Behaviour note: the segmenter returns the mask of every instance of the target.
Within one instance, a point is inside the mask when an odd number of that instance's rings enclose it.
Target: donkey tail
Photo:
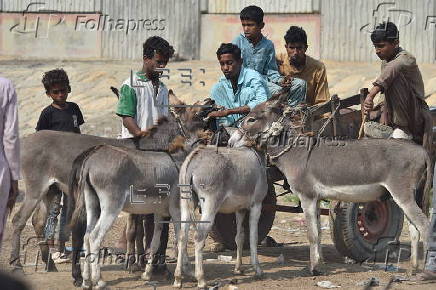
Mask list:
[[[427,152],[425,159],[426,165],[426,178],[423,192],[422,203],[422,208],[423,212],[427,215],[429,214],[430,192],[432,186],[433,176],[433,164],[432,159]]]
[[[83,187],[86,180],[86,171],[84,167],[86,160],[96,151],[104,145],[98,145],[91,147],[83,152],[74,160],[71,172],[70,171],[69,188],[69,195],[67,217],[67,221],[69,221],[71,226],[80,222],[84,222],[86,217],[85,202],[83,192]]]
[[[180,205],[182,214],[187,211],[189,212],[190,220],[195,222],[195,209],[198,202],[198,198],[197,194],[193,191],[192,184],[192,170],[189,166],[195,155],[197,155],[200,149],[201,148],[196,148],[187,156],[180,169],[179,177],[180,195]]]

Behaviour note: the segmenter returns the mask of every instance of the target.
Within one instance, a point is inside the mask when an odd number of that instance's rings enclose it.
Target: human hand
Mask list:
[[[290,86],[292,83],[293,77],[289,76],[285,76],[281,83],[280,82],[280,86],[285,87]]]
[[[369,113],[373,108],[374,104],[373,99],[371,96],[367,96],[364,101],[363,107],[363,111],[365,115],[369,114]]]

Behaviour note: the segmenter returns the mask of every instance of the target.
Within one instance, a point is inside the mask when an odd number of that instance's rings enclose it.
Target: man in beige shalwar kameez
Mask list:
[[[18,192],[18,183],[20,166],[19,157],[18,115],[17,104],[17,97],[11,81],[0,77],[0,163],[0,251],[6,219],[8,214],[8,208],[11,208]]]

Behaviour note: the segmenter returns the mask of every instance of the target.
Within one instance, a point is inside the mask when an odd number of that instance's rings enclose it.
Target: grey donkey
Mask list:
[[[409,141],[394,139],[371,139],[335,141],[331,139],[320,139],[300,134],[303,126],[298,111],[285,105],[285,95],[278,95],[266,102],[255,107],[245,118],[240,130],[234,133],[229,141],[234,147],[244,143],[243,139],[254,140],[259,143],[275,143],[270,140],[287,140],[276,146],[267,146],[267,152],[271,164],[276,166],[285,176],[293,192],[299,196],[307,223],[310,248],[310,270],[314,275],[319,273],[318,266],[322,258],[320,243],[319,199],[330,199],[351,202],[368,202],[382,198],[388,190],[393,199],[404,212],[410,223],[410,229],[412,251],[411,262],[412,270],[418,267],[418,245],[420,233],[423,239],[425,252],[429,225],[428,219],[415,201],[415,190],[425,182],[424,192],[427,193],[431,185],[432,163],[429,156],[424,148]]]
[[[219,212],[224,213],[236,213],[237,234],[235,240],[237,247],[237,255],[234,273],[241,273],[243,241],[244,241],[243,222],[245,214],[249,209],[250,240],[251,262],[254,268],[256,276],[261,276],[262,272],[257,258],[258,223],[263,200],[267,193],[267,179],[264,154],[258,152],[252,148],[218,148],[211,146],[195,149],[186,159],[181,167],[179,180],[181,188],[180,204],[182,224],[178,244],[178,258],[175,273],[174,287],[182,287],[182,268],[188,268],[186,263],[188,231],[192,223],[195,229],[195,274],[199,288],[206,288],[203,266],[203,250],[207,236],[214,222],[215,215]],[[195,218],[195,208],[197,204],[201,211],[201,217],[198,222]]]

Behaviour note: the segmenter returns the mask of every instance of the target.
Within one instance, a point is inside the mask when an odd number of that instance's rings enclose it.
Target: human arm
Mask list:
[[[369,92],[369,93],[365,99],[363,108],[364,112],[365,115],[369,113],[373,108],[374,103],[373,102],[374,99],[377,94],[381,91],[382,91],[382,87],[381,87],[378,85],[374,85]]]
[[[7,207],[12,209],[18,194],[18,181],[20,178],[20,155],[18,127],[18,115],[17,98],[15,90],[12,83],[8,82],[3,89],[3,93],[8,99],[5,108],[3,134],[3,144],[5,156],[7,161],[10,173],[11,183],[8,200]]]
[[[274,45],[272,45],[268,54],[267,69],[267,74],[268,80],[276,84],[282,85],[283,82],[284,84],[285,78],[279,73],[278,69]]]
[[[327,101],[331,98],[330,97],[328,86],[326,70],[324,64],[321,69],[316,72],[315,79],[314,101],[314,105],[315,104]]]
[[[214,111],[208,114],[208,119],[209,117],[216,118],[221,117],[225,117],[232,114],[248,114],[250,111],[250,107],[246,105],[239,107],[230,109],[226,109],[217,111]]]
[[[133,136],[138,137],[143,136],[144,132],[140,129],[134,118],[136,114],[136,110],[137,104],[136,94],[134,89],[127,85],[123,85],[120,90],[120,97],[117,105],[116,114],[122,118],[122,122],[124,126]]]

